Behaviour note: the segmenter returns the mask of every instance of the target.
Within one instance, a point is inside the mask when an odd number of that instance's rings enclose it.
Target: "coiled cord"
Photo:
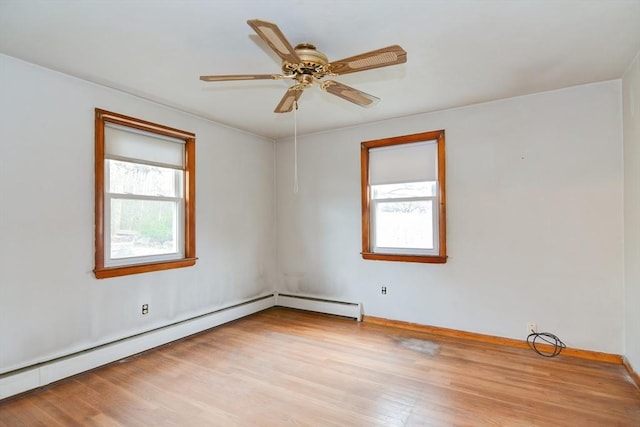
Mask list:
[[[541,356],[548,357],[555,357],[561,353],[562,349],[566,348],[566,345],[555,335],[551,333],[545,332],[539,333],[532,333],[527,336],[527,343],[531,349]],[[538,346],[546,344],[552,346],[552,351],[548,352],[541,350]],[[544,343],[538,342],[538,340],[544,341]]]

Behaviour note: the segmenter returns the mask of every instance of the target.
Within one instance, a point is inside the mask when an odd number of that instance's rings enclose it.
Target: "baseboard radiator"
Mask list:
[[[276,300],[274,305],[291,308],[319,312],[353,318],[358,321],[362,321],[362,304],[358,303],[336,300],[324,299],[318,297],[294,294],[276,293],[275,296]]]
[[[276,294],[270,294],[264,296],[219,309],[193,318],[181,321],[133,336],[44,362],[5,373],[0,376],[0,400],[53,383],[60,380],[139,353],[252,314],[273,307],[276,301]]]

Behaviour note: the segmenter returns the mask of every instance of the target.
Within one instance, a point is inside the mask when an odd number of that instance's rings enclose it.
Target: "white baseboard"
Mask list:
[[[295,294],[275,293],[276,300],[275,305],[285,307],[312,311],[342,316],[354,318],[358,321],[362,321],[362,303],[357,303],[344,301],[324,299],[317,297]]]
[[[131,337],[59,358],[33,366],[0,375],[0,399],[4,399],[98,367],[153,348],[255,313],[274,306],[276,301],[276,294],[254,299],[157,329]]]

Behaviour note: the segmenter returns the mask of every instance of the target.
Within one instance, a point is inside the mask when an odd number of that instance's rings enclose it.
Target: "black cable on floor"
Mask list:
[[[562,349],[566,348],[566,345],[555,335],[551,333],[545,332],[539,333],[532,333],[527,336],[527,343],[531,349],[541,356],[548,357],[555,357],[561,353]],[[552,352],[547,352],[542,350],[538,347],[541,345],[547,344],[552,346]],[[544,343],[537,341],[539,340],[543,341]]]

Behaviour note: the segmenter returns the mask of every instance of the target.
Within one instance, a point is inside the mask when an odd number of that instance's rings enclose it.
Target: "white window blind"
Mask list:
[[[184,140],[172,138],[131,129],[112,124],[106,124],[104,129],[105,153],[105,157],[109,159],[134,161],[135,163],[139,163],[179,169],[184,169]]]
[[[414,182],[437,181],[437,140],[369,149],[369,181],[370,185],[392,184]]]

